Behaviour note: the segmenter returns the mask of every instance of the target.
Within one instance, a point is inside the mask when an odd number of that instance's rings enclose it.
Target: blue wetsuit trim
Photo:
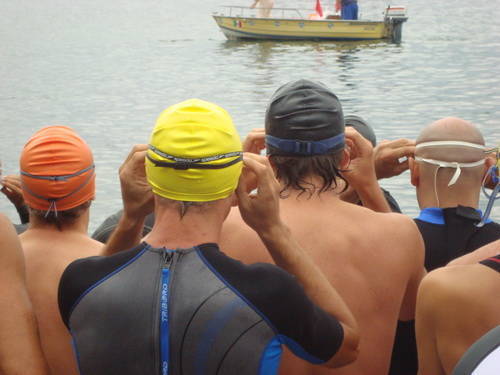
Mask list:
[[[425,222],[433,224],[441,225],[445,225],[444,217],[442,208],[430,207],[432,208],[426,208],[421,211],[419,215],[416,219]],[[480,214],[481,218],[483,216],[482,211],[478,209],[476,211]],[[487,219],[485,223],[491,223],[492,221],[491,219]]]
[[[259,370],[259,375],[273,375],[277,374],[279,366],[281,359],[282,352],[281,343],[278,336],[276,336],[271,340],[270,340],[263,353],[260,361]]]
[[[169,349],[169,330],[168,307],[168,302],[169,294],[168,296],[169,280],[169,269],[165,267],[162,271],[162,287],[161,291],[160,328],[160,339],[161,361],[161,367],[162,375],[168,375]]]

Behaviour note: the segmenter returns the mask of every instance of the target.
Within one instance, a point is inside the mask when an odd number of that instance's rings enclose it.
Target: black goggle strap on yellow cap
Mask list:
[[[243,156],[241,151],[238,151],[201,158],[182,158],[171,155],[160,150],[149,144],[149,149],[154,153],[166,159],[171,160],[171,162],[161,161],[163,160],[157,160],[148,155],[147,157],[155,166],[171,168],[178,170],[197,169],[220,169],[228,167],[237,163],[243,160]],[[214,164],[201,164],[224,159],[231,158],[236,156],[236,158],[226,163]]]

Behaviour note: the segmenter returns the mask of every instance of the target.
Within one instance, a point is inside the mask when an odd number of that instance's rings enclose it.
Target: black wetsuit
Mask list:
[[[498,272],[500,272],[500,254],[497,255],[486,259],[480,262],[480,264],[482,264],[491,268],[497,271]]]
[[[425,246],[425,267],[429,272],[439,267],[445,266],[449,262],[456,258],[467,254],[487,244],[500,238],[500,225],[489,220],[483,227],[479,228],[475,225],[481,220],[481,212],[469,207],[458,206],[454,208],[429,208],[422,210],[419,216],[415,221],[424,240]]]
[[[119,211],[105,219],[93,233],[91,237],[99,242],[106,243],[110,236],[117,226],[120,219],[123,213],[123,210],[119,210]],[[144,237],[152,230],[154,223],[154,214],[152,213],[146,216],[143,228],[142,237]]]
[[[422,210],[419,216],[415,221],[423,238],[425,246],[425,267],[429,272],[448,263],[454,259],[469,253],[487,244],[500,238],[500,225],[489,220],[483,227],[479,228],[475,225],[481,220],[481,212],[469,207],[460,206],[453,208],[429,208]],[[414,321],[398,322],[391,363],[390,375],[416,375],[418,368],[417,352],[414,325]]]
[[[59,285],[59,307],[64,322],[71,331],[81,375],[103,375],[252,374],[275,374],[279,364],[282,344],[286,345],[299,357],[318,364],[327,361],[337,352],[343,340],[343,329],[338,321],[313,304],[292,276],[274,265],[262,263],[245,265],[223,254],[216,244],[203,244],[190,249],[172,250],[152,248],[144,243],[133,249],[108,257],[93,257],[74,261],[64,272]]]

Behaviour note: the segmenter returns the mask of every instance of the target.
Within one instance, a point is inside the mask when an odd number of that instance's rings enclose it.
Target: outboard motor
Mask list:
[[[390,37],[393,43],[401,43],[402,33],[402,27],[403,23],[407,21],[408,17],[406,15],[406,6],[393,6],[389,5],[385,12],[385,22],[389,23]]]

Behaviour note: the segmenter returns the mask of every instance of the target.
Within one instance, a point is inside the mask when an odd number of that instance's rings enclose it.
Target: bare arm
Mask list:
[[[349,127],[345,129],[346,138],[346,142],[351,158],[350,164],[346,171],[342,171],[343,176],[354,190],[361,201],[364,207],[369,208],[377,212],[392,212],[378,183],[375,171],[373,155],[373,149],[369,141],[362,137],[355,129]]]
[[[499,239],[484,246],[468,254],[453,260],[453,261],[449,262],[447,266],[465,265],[469,265],[477,263],[485,259],[490,257],[495,256],[500,253],[500,239]]]
[[[28,209],[24,201],[23,193],[22,192],[20,176],[16,175],[9,175],[3,177],[0,182],[2,186],[0,190],[11,202],[15,207],[23,224],[29,222],[29,214]]]
[[[355,360],[357,356],[359,338],[357,323],[344,301],[311,259],[295,240],[288,229],[281,220],[279,212],[279,194],[280,188],[267,158],[252,154],[245,154],[244,162],[245,172],[238,187],[237,192],[241,214],[243,219],[251,228],[255,230],[265,245],[277,265],[295,276],[311,300],[329,314],[335,317],[342,324],[344,331],[344,340],[339,350],[324,366],[331,367],[342,366]],[[253,189],[245,183],[245,175],[249,174],[248,170],[257,176],[258,191],[256,195],[250,195],[247,193]]]
[[[135,145],[127,158],[120,168],[119,172],[124,210],[116,228],[111,235],[101,253],[103,255],[110,255],[123,250],[129,249],[139,244],[142,234],[145,217],[153,211],[153,195],[150,186],[146,180],[144,162],[148,145]]]
[[[437,329],[434,317],[436,304],[439,304],[439,297],[436,293],[433,277],[433,274],[429,274],[423,281],[418,292],[417,308],[416,313],[416,335],[418,351],[419,375],[446,375],[439,356],[437,341]]]
[[[13,227],[4,216],[0,214],[0,263],[2,267],[0,274],[0,309],[1,313],[0,318],[0,374],[5,375],[48,375],[48,369],[43,356],[37,329],[37,325],[30,301],[25,286],[25,279],[24,260],[20,243]]]
[[[414,157],[415,147],[415,142],[408,139],[398,139],[393,141],[382,141],[374,148],[374,161],[377,179],[390,178],[399,175],[409,169],[408,157]]]

